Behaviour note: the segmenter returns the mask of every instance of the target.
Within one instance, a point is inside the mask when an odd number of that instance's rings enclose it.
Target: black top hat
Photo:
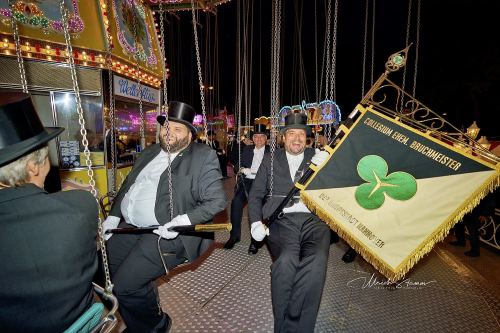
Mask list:
[[[268,133],[267,128],[265,124],[255,124],[252,132],[251,135],[258,134],[263,134],[268,135]]]
[[[311,131],[310,127],[308,126],[307,125],[307,115],[302,113],[289,113],[285,118],[285,125],[280,131],[281,134],[283,134],[289,129],[303,129],[306,131],[306,135],[310,135]]]
[[[171,101],[168,105],[168,120],[171,121],[181,123],[185,125],[192,131],[193,135],[196,135],[197,130],[194,126],[193,123],[196,113],[193,107],[185,103],[176,101]],[[162,125],[165,123],[166,117],[163,113],[162,115],[157,116],[157,121]]]
[[[0,166],[5,165],[37,149],[61,133],[65,129],[58,127],[44,127],[41,122],[37,114],[29,95],[22,99],[12,103],[0,105]]]

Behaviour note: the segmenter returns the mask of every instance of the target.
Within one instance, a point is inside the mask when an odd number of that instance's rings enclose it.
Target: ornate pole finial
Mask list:
[[[391,55],[385,65],[387,73],[388,72],[394,72],[405,66],[407,58],[408,51],[412,44],[411,44],[406,47],[406,48]]]

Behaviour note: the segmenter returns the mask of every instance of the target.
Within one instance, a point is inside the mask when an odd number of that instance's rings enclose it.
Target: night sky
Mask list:
[[[475,119],[483,136],[499,139],[499,127],[494,120],[500,109],[497,98],[500,87],[500,31],[497,20],[500,10],[500,0],[421,0],[420,35],[416,91],[416,98],[459,128],[467,128]],[[302,100],[314,103],[317,95],[316,82],[321,76],[325,28],[326,0],[284,0],[282,19],[281,105],[300,104]],[[199,32],[204,80],[208,85],[214,85],[216,90],[207,92],[207,112],[226,106],[230,112],[234,111],[236,92],[236,62],[237,0],[217,7],[217,16],[200,12],[198,20],[201,27]],[[345,117],[361,99],[365,12],[366,0],[339,0],[337,46],[336,87],[336,100]],[[175,15],[167,14],[166,30],[167,59],[172,75],[168,83],[169,99],[186,101],[201,110],[193,35],[190,12],[182,12]],[[271,0],[253,0],[252,97],[252,119],[261,115],[269,115],[271,39]],[[374,61],[373,75],[375,80],[383,73],[385,63],[389,55],[405,47],[409,0],[377,0],[375,16]],[[405,91],[412,92],[415,63],[417,10],[417,0],[413,0],[409,42],[413,42],[407,66]],[[370,88],[372,56],[371,52],[372,0],[370,0],[366,65],[365,92]],[[401,86],[403,77],[400,73],[390,78]],[[218,40],[218,66],[214,49]],[[315,45],[315,26],[317,30],[317,49]],[[303,72],[299,66],[300,56],[303,62]],[[300,34],[302,48],[298,46]]]

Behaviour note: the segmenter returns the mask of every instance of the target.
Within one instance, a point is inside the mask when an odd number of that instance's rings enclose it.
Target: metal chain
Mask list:
[[[109,115],[111,127],[109,132],[110,138],[110,143],[111,163],[111,191],[114,196],[116,193],[116,153],[115,126],[115,102],[113,90],[114,85],[113,80],[113,74],[112,51],[112,39],[111,32],[107,32],[106,62],[108,70],[109,106]],[[112,4],[111,0],[107,0],[108,13],[110,13]]]
[[[372,18],[371,45],[371,86],[373,86],[374,82],[374,65],[375,61],[374,57],[375,47],[375,22],[376,4],[376,0],[373,0],[372,6]]]
[[[318,37],[317,39],[318,33],[318,29],[317,8],[317,0],[314,0],[314,33],[315,39],[314,37],[315,47],[315,75],[316,101],[320,101],[320,94],[318,88],[319,90],[318,84],[319,86],[318,79],[318,72],[319,74],[318,67]]]
[[[237,15],[236,24],[237,22],[236,33],[236,48],[237,60],[236,91],[236,112],[238,127],[237,134],[237,138],[235,138],[235,143],[237,143],[238,153],[238,170],[241,169],[241,144],[242,146],[241,137],[241,120],[242,88],[242,72],[241,68],[243,62],[241,52],[241,19],[243,8],[242,10],[241,2],[237,2],[237,7],[236,11]]]
[[[98,203],[98,196],[95,184],[94,174],[92,168],[92,161],[90,157],[89,145],[87,137],[87,131],[85,127],[85,122],[77,76],[74,59],[73,51],[71,43],[71,38],[68,27],[68,13],[65,7],[65,0],[60,0],[60,10],[62,18],[65,42],[66,44],[66,51],[68,55],[69,64],[72,82],[75,95],[76,104],[76,108],[78,115],[80,127],[80,133],[82,136],[82,142],[84,149],[85,162],[87,167],[87,172],[89,179],[89,184],[91,188],[91,193]],[[108,293],[112,292],[113,284],[112,286],[110,275],[105,243],[103,235],[102,222],[99,216],[98,218],[98,239],[102,254],[105,277],[105,289]]]
[[[332,61],[331,65],[330,84],[330,94],[329,99],[335,101],[336,101],[336,58],[337,40],[338,6],[338,0],[335,1],[334,18],[333,36],[332,47]]]
[[[11,22],[13,30],[13,35],[15,44],[17,59],[19,70],[21,82],[22,89],[23,93],[29,93],[27,83],[26,73],[25,71],[24,60],[22,56],[22,52],[17,21],[14,15],[13,16],[14,10],[14,3],[12,3],[12,0],[9,0],[9,5],[11,9],[12,15]]]
[[[166,79],[166,65],[165,50],[165,46],[164,25],[164,16],[163,3],[160,1],[159,7],[160,11],[159,10],[160,16],[160,23],[161,45],[161,53],[162,57],[163,73],[163,86],[164,100],[164,104],[167,104],[168,100],[167,88]]]
[[[416,85],[417,81],[418,65],[419,46],[420,30],[420,23],[421,23],[420,19],[421,11],[420,12],[421,6],[421,1],[417,0],[417,15],[416,36],[415,57],[415,65],[413,83],[413,88],[412,95],[415,96],[416,94]]]
[[[195,43],[196,57],[198,74],[201,104],[205,137],[207,138],[206,142],[208,145],[207,124],[207,120],[205,108],[205,103],[204,88],[201,69],[200,54],[198,38],[197,29],[196,25],[197,25],[196,17],[195,13],[194,0],[192,0],[191,3],[192,20],[193,26],[193,30]]]
[[[140,142],[141,150],[145,148],[145,135],[144,131],[145,123],[143,108],[142,93],[142,88],[140,76],[139,58],[139,54],[138,45],[139,44],[137,36],[137,29],[138,19],[137,17],[138,13],[134,9],[133,22],[133,32],[135,47],[135,51],[134,55],[136,62],[136,66],[135,70],[137,82],[139,93],[139,102],[140,124]],[[140,6],[140,3],[136,3],[137,6]]]
[[[325,85],[325,99],[329,99],[329,93],[330,89],[329,85],[330,81],[330,65],[331,67],[330,58],[330,53],[331,25],[331,0],[328,0],[327,13],[326,22],[327,20],[326,35],[326,60],[325,58],[326,64]]]
[[[363,98],[365,94],[365,87],[366,67],[366,61],[367,49],[368,21],[368,16],[369,0],[366,0],[365,15],[364,32],[363,53],[363,58],[362,65],[363,63],[362,74],[362,93],[361,98]]]
[[[406,33],[405,46],[408,46],[409,40],[411,19],[412,1],[413,0],[409,0],[407,20],[407,26]],[[406,70],[406,66],[404,66],[403,71],[402,83],[401,88],[403,92],[405,90]],[[399,112],[401,113],[403,111],[404,101],[404,94],[401,94],[401,101],[400,108]]]
[[[277,119],[279,111],[279,78],[280,70],[279,72],[280,56],[280,47],[281,9],[281,0],[275,0],[273,8],[273,45],[272,49],[271,92],[271,136],[270,159],[270,186],[269,195],[273,196],[274,176],[274,154],[276,147],[276,139]]]
[[[166,127],[166,134],[167,138],[166,142],[167,154],[167,168],[168,180],[169,198],[169,202],[170,220],[174,219],[173,218],[173,186],[172,179],[171,156],[171,148],[169,139],[170,137],[170,128],[168,116],[167,97],[167,87],[166,68],[165,47],[164,24],[164,14],[163,5],[161,0],[159,4],[160,14],[161,52],[162,63],[163,67],[163,82],[164,104],[162,107],[162,113],[164,113],[166,118],[164,125],[162,125]],[[165,270],[168,274],[168,271],[165,264],[164,265]],[[163,262],[162,255],[161,257]]]
[[[163,83],[163,104],[161,107],[160,113],[163,113],[166,117],[164,125],[162,125],[166,127],[166,134],[167,138],[166,142],[167,154],[167,171],[168,177],[169,201],[168,205],[170,214],[170,220],[174,219],[173,218],[173,193],[172,177],[170,143],[169,144],[170,130],[167,107],[168,103],[166,66],[165,47],[164,24],[164,16],[163,3],[161,0],[159,3],[160,24],[161,44],[160,46],[161,50],[161,63],[163,67],[163,75],[162,79]],[[161,237],[158,237],[157,242],[157,246],[164,269],[166,276],[169,271],[162,254],[160,243]],[[158,307],[160,313],[161,311],[161,306],[158,301]]]

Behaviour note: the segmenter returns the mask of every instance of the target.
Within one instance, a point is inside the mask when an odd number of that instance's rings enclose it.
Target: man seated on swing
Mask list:
[[[216,214],[225,209],[226,200],[219,163],[215,152],[207,145],[191,142],[196,135],[196,129],[193,125],[195,110],[190,106],[181,102],[170,102],[168,108],[168,119],[162,115],[156,117],[161,126],[159,138],[160,144],[151,145],[141,153],[132,170],[122,185],[113,203],[109,216],[104,223],[104,230],[120,227],[143,227],[158,226],[154,234],[115,234],[108,241],[109,261],[115,293],[119,301],[119,310],[129,332],[164,332],[170,330],[171,320],[167,314],[162,312],[158,299],[155,280],[165,274],[165,267],[169,270],[186,261],[193,261],[203,253],[213,240],[213,234],[197,234],[181,235],[168,229],[175,226],[192,225],[210,222]],[[172,193],[173,214],[170,213],[170,193]],[[169,161],[171,165],[171,189],[169,185]],[[170,147],[170,161],[167,153]],[[169,129],[169,137],[167,137],[167,125]]]
[[[74,190],[49,194],[44,189],[44,182],[50,168],[47,143],[62,132],[64,128],[44,128],[29,97],[19,100],[16,95],[1,93],[0,101],[10,99],[10,103],[0,105],[0,258],[1,265],[0,284],[0,332],[63,332],[93,304],[93,292],[92,281],[97,268],[97,252],[96,243],[98,212],[97,202],[88,191]]]
[[[300,113],[292,113],[285,117],[285,125],[282,129],[284,148],[276,150],[272,167],[270,154],[266,154],[257,173],[250,192],[248,203],[252,238],[260,242],[268,235],[268,244],[274,261],[271,267],[271,291],[274,319],[274,332],[313,332],[325,281],[330,241],[330,230],[327,224],[311,213],[298,197],[293,198],[283,210],[284,215],[272,223],[268,229],[262,222],[274,212],[308,167],[311,162],[318,166],[328,158],[328,152],[306,148],[306,139],[311,130],[307,125],[307,115]]]

